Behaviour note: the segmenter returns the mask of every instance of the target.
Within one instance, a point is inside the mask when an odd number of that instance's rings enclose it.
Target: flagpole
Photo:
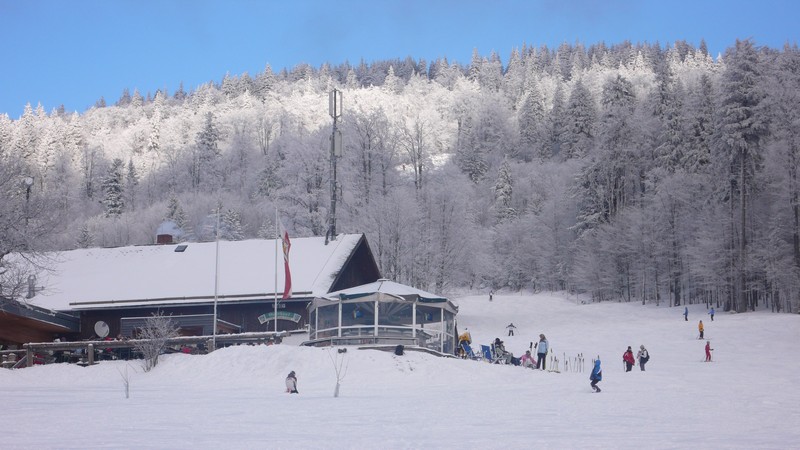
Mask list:
[[[213,321],[212,326],[212,350],[216,350],[217,319],[218,288],[219,280],[219,222],[220,218],[219,215],[220,211],[218,207],[217,211],[215,237],[216,244],[215,255],[215,272],[214,295]]]
[[[278,329],[277,321],[278,297],[277,289],[278,275],[278,244],[280,239],[278,221],[278,210],[276,206],[275,211],[275,237],[276,235],[275,244],[275,271],[274,278],[275,276],[274,291],[274,330],[277,335]]]

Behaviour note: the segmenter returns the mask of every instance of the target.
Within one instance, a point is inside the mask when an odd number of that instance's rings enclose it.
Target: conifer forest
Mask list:
[[[442,294],[463,289],[565,291],[596,301],[618,301],[676,305],[704,303],[726,310],[800,312],[800,51],[794,45],[775,50],[740,39],[720,55],[710,55],[704,44],[563,44],[557,48],[522,46],[503,56],[474,54],[469,63],[400,59],[314,67],[304,64],[276,72],[268,65],[258,74],[232,74],[196,87],[149,93],[126,87],[118,99],[99,98],[94,106],[79,113],[28,104],[19,119],[0,114],[0,294],[13,297],[25,276],[12,254],[35,256],[54,250],[154,244],[157,228],[167,219],[176,225],[179,240],[194,240],[275,238],[276,214],[292,236],[324,236],[330,229],[330,207],[335,204],[336,233],[364,233],[385,278]],[[332,190],[330,91],[342,91],[342,114],[336,121],[343,140]]]

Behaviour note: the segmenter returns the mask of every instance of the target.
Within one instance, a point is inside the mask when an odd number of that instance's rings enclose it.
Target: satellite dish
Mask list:
[[[108,336],[110,330],[109,325],[105,322],[103,321],[99,321],[95,323],[94,328],[95,333],[101,338],[104,338]]]

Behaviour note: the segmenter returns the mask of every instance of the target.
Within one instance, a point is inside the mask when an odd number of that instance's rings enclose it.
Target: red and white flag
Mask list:
[[[284,259],[285,273],[285,285],[282,299],[287,299],[291,297],[292,293],[292,286],[289,259],[289,253],[291,244],[287,230],[283,226],[282,222],[279,221],[280,235],[279,237],[282,239],[282,246]]]

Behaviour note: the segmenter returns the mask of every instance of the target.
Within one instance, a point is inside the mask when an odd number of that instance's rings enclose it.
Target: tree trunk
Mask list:
[[[742,157],[740,161],[740,187],[740,228],[739,251],[739,304],[737,308],[737,312],[744,312],[747,308],[746,283],[746,234],[745,230],[746,224],[746,209],[747,205],[746,200],[745,175],[745,163],[747,156],[747,151],[745,148],[742,152]]]

